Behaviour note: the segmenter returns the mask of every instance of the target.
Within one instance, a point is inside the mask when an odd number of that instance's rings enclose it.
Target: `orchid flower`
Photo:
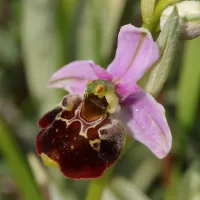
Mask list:
[[[44,163],[50,166],[59,167],[64,176],[74,179],[87,179],[96,178],[102,175],[106,168],[113,164],[119,156],[125,142],[126,133],[133,138],[147,146],[159,159],[164,158],[170,150],[172,141],[171,134],[165,115],[165,110],[152,96],[137,85],[137,82],[143,75],[159,58],[159,49],[157,44],[153,40],[148,30],[141,28],[137,28],[131,25],[126,25],[121,28],[118,37],[118,44],[115,58],[106,70],[97,65],[92,61],[77,61],[70,63],[54,73],[50,79],[49,87],[63,88],[71,94],[66,95],[58,106],[43,116],[39,121],[39,125],[42,129],[37,138],[37,152],[42,158]]]

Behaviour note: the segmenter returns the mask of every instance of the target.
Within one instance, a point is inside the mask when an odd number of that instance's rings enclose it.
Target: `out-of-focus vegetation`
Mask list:
[[[5,0],[0,0],[0,200],[18,200],[22,199],[29,200],[60,200],[64,199],[73,200],[94,199],[98,192],[86,195],[91,181],[74,181],[65,178],[55,169],[45,167],[35,152],[35,138],[38,132],[37,121],[43,113],[55,106],[66,92],[47,88],[48,80],[52,73],[65,64],[73,60],[90,59],[105,67],[111,62],[115,52],[118,31],[121,25],[131,23],[136,26],[143,25],[140,10],[140,0]],[[173,147],[171,153],[163,160],[159,160],[144,146],[136,142],[132,143],[114,166],[111,174],[95,184],[99,187],[105,187],[102,199],[109,200],[196,200],[200,199],[200,84],[200,38],[187,42],[180,40],[178,44],[174,62],[172,64],[169,77],[157,100],[165,106],[168,119],[173,136]]]

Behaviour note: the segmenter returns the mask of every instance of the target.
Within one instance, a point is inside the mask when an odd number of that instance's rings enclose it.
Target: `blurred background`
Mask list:
[[[56,169],[45,167],[35,152],[35,139],[38,132],[37,122],[43,113],[54,107],[66,93],[61,90],[47,89],[48,78],[59,68],[70,61],[85,59],[93,60],[100,65],[106,67],[111,62],[115,52],[118,31],[122,25],[130,23],[136,26],[142,26],[140,0],[11,0],[0,0],[0,200],[19,200],[24,199],[29,200],[80,200],[85,199],[90,181],[75,181],[64,178]],[[102,200],[200,200],[200,194],[200,90],[200,38],[189,41],[179,41],[178,47],[168,80],[157,100],[165,106],[167,116],[173,136],[173,148],[168,157],[162,160],[157,159],[146,147],[137,142],[133,142],[114,167],[103,194]]]

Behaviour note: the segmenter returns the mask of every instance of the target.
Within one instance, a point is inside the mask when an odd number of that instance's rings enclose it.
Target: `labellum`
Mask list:
[[[100,177],[105,169],[113,164],[117,160],[124,145],[125,139],[125,130],[121,121],[113,118],[110,112],[112,110],[116,107],[117,98],[111,85],[105,81],[97,80],[89,83],[83,99],[78,95],[66,95],[58,106],[43,116],[39,121],[39,125],[42,129],[37,137],[37,151],[46,165],[55,167],[59,167],[64,176],[74,179],[88,179]],[[115,102],[112,104],[108,103],[110,102]]]

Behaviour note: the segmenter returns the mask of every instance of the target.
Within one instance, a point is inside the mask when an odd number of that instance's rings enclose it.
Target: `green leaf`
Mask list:
[[[148,22],[149,24],[152,17],[154,10],[156,0],[141,0],[141,10],[143,21],[148,24]]]
[[[80,24],[80,19],[82,18],[82,14],[85,8],[85,6],[86,0],[62,0],[58,3],[59,5],[57,14],[58,18],[57,20],[60,37],[59,36],[61,47],[62,45],[62,56],[63,60],[62,65],[63,65],[76,59],[77,49],[77,33],[79,32]]]
[[[162,32],[160,34],[157,40],[157,42],[160,48],[161,56],[158,61],[154,64],[150,71],[144,76],[143,81],[144,86],[145,90],[152,94],[154,96],[158,95],[167,79],[173,62],[176,49],[179,35],[180,27],[178,13],[176,8],[175,8],[166,22]]]
[[[12,135],[13,134],[5,124],[1,121],[0,122],[0,149],[4,158],[6,159],[8,165],[12,172],[14,180],[19,188],[24,199],[35,200],[41,200],[45,199],[42,196],[33,176],[30,168],[26,159],[23,155],[20,148],[17,143],[15,139]]]
[[[102,3],[101,1],[89,0],[91,1],[86,1],[85,8],[83,11],[82,16],[79,22],[80,24],[79,31],[77,34],[77,55],[78,59],[82,60],[87,59],[91,59],[95,61],[96,63],[100,64],[101,58],[100,49],[101,51],[102,33],[102,25],[101,20],[100,11],[99,7],[102,7]]]
[[[17,61],[19,55],[17,46],[17,42],[15,40],[14,36],[11,31],[0,30],[0,59],[2,63],[8,65],[6,66],[12,65],[18,61],[18,59]]]
[[[113,180],[110,187],[111,187],[111,190],[118,196],[120,200],[130,200],[134,199],[139,200],[149,200],[149,198],[132,182],[124,179],[125,178],[115,178],[117,179],[113,179]]]
[[[143,191],[147,191],[151,186],[153,182],[154,180],[155,182],[156,177],[161,173],[161,169],[160,160],[152,156],[151,158],[149,155],[149,158],[147,158],[141,162],[137,168],[134,171],[132,179],[135,184]]]
[[[106,188],[105,188],[102,198],[102,200],[105,200],[103,199],[108,200],[106,199],[111,200],[121,200],[118,198],[117,197],[108,187]]]
[[[184,176],[183,177],[181,183],[179,184],[178,193],[176,200],[196,200],[200,199],[200,163],[197,161],[195,161],[191,166]]]
[[[95,55],[95,54],[93,50],[94,45],[93,42],[92,27],[92,16],[91,18],[92,13],[90,12],[92,12],[90,8],[91,6],[87,0],[86,2],[85,9],[84,9],[81,17],[79,23],[79,30],[77,34],[77,58],[80,60],[85,60],[89,58],[92,58],[94,61]]]
[[[56,25],[56,14],[57,4],[55,0],[36,0],[32,1],[28,0],[23,0],[22,3],[23,8],[21,26],[22,46],[24,55],[24,59],[26,66],[26,77],[31,95],[40,102],[41,108],[41,112],[45,112],[60,101],[60,99],[53,89],[48,89],[47,87],[48,81],[50,77],[56,70],[60,65],[61,60],[60,55],[62,55],[60,52],[59,36]]]
[[[178,85],[177,109],[177,117],[181,125],[185,128],[192,128],[195,118],[197,110],[198,105],[200,90],[200,66],[199,68],[200,58],[199,54],[200,50],[200,38],[198,38],[191,41],[187,41],[185,44],[185,48],[183,58],[183,67],[181,70],[180,79]]]

